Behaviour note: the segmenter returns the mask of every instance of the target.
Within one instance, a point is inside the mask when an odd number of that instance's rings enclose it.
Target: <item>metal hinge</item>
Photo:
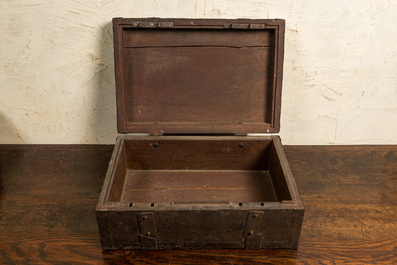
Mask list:
[[[261,23],[250,23],[252,24],[246,23],[225,23],[224,26],[224,28],[239,29],[265,29],[266,25],[267,24]]]
[[[157,235],[155,223],[154,218],[154,216],[152,212],[144,212],[146,213],[142,213],[138,214],[138,220],[140,231],[139,237],[140,239],[141,249],[144,250],[157,250]]]
[[[145,21],[146,22],[137,21],[132,23],[132,27],[141,28],[173,28],[174,26],[174,22],[157,22],[153,21],[149,22]]]
[[[261,232],[262,222],[264,218],[264,212],[258,211],[250,211],[248,214],[245,228],[244,232],[243,237],[245,237],[245,249],[259,249],[261,245],[262,234]]]

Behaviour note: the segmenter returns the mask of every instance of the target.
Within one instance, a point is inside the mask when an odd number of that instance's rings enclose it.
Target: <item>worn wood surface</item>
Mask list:
[[[95,208],[113,146],[24,146],[0,146],[0,264],[170,264],[278,264],[392,264],[397,262],[397,206],[397,146],[286,146],[285,151],[302,195],[306,210],[299,250],[181,250],[157,251],[122,251],[102,252],[95,217]]]
[[[117,18],[113,19],[118,125],[118,131],[123,133],[134,132],[149,132],[157,135],[180,133],[220,133],[279,132],[279,127],[284,46],[284,20],[247,20],[163,19],[128,19]],[[162,27],[164,23],[174,26]]]
[[[149,170],[130,170],[127,175],[124,186],[125,188],[121,202],[162,202],[166,203],[173,202],[206,202],[210,203],[215,202],[276,202],[277,199],[269,173],[262,171],[235,171],[228,170],[224,171],[182,170],[175,171],[163,170],[147,171]]]
[[[270,150],[268,150],[272,140],[270,137],[248,137],[249,141],[242,137],[228,137],[224,136],[204,137],[197,137],[192,136],[188,137],[175,136],[157,137],[135,137],[127,136],[125,142],[128,167],[132,169],[159,170],[181,170],[185,169],[194,170],[201,170],[205,168],[209,170],[266,170],[269,164],[265,162],[270,160]],[[158,144],[158,148],[153,148],[154,144]],[[241,143],[245,146],[242,148],[238,147]],[[121,136],[118,138],[125,138]]]

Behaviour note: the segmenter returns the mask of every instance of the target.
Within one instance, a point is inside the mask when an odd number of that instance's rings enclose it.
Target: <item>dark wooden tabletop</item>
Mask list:
[[[397,146],[286,146],[285,150],[293,172],[301,192],[306,209],[299,250],[179,250],[157,251],[124,251],[102,252],[100,244],[95,214],[95,208],[113,146],[99,145],[0,145],[0,264],[189,264],[339,264],[397,264]]]

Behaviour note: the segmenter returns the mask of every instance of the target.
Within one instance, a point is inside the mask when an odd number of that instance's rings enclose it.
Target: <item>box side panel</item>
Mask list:
[[[293,214],[293,209],[270,209],[266,211],[265,210],[265,214],[263,222],[261,231],[263,235],[262,240],[265,245],[269,242],[284,242],[282,243],[288,242],[290,238],[291,226]]]
[[[109,189],[108,201],[113,202],[120,202],[122,194],[127,171],[126,152],[126,148],[123,140],[120,147],[120,150],[116,159],[114,166],[113,174],[114,174],[113,180],[111,184],[110,191]]]
[[[275,45],[276,49],[274,54],[275,56],[274,65],[273,69],[275,78],[271,80],[274,82],[272,86],[274,90],[272,94],[273,96],[273,117],[272,122],[275,132],[279,132],[280,130],[281,101],[282,89],[283,72],[284,54],[285,30],[285,20],[278,20],[278,24],[276,26],[277,30],[275,32],[276,36],[275,37]]]
[[[298,248],[301,231],[303,222],[304,214],[304,209],[295,209],[294,212],[293,219],[291,227],[291,231],[289,247],[294,249]]]
[[[96,211],[96,214],[98,227],[100,238],[101,244],[103,249],[109,248],[109,246],[112,246],[112,238],[110,233],[108,230],[108,223],[107,212],[101,211]]]
[[[294,178],[291,171],[289,164],[285,155],[283,147],[281,143],[281,139],[277,136],[272,136],[274,145],[273,146],[271,162],[271,167],[276,176],[282,176],[282,188],[278,187],[279,191],[276,187],[276,193],[279,192],[280,196],[284,196],[285,200],[281,197],[282,204],[286,207],[291,207],[293,210],[293,215],[291,223],[291,229],[289,243],[287,247],[290,248],[297,248],[299,243],[304,214],[304,208],[299,191]]]
[[[122,69],[124,68],[123,63],[122,57],[123,55],[122,51],[123,51],[122,47],[123,43],[122,36],[122,31],[123,29],[121,25],[124,20],[121,18],[113,18],[112,24],[113,26],[113,35],[114,57],[115,76],[116,92],[117,116],[117,128],[118,132],[123,132],[125,129],[126,118],[125,113],[125,108],[124,104],[125,100],[125,90],[123,86],[123,73]]]
[[[278,166],[275,169],[275,174],[279,173],[279,176],[283,176],[282,181],[286,183],[286,187],[284,186],[280,191],[280,195],[285,194],[287,199],[281,199],[284,200],[292,200],[288,203],[291,203],[295,209],[304,209],[300,194],[296,182],[294,178],[287,159],[279,136],[272,136],[273,140],[273,145],[274,149],[272,151],[271,160],[276,159],[274,160],[279,163],[270,163]],[[289,199],[288,198],[287,190],[289,193]]]
[[[104,180],[99,199],[97,205],[96,210],[99,211],[103,209],[107,210],[106,205],[109,200],[109,196],[111,195],[112,185],[114,181],[115,175],[115,171],[116,171],[120,155],[120,153],[122,150],[124,143],[124,137],[118,137],[115,144],[111,159],[109,162],[109,164],[105,179]]]
[[[276,193],[277,197],[280,202],[286,200],[291,200],[291,196],[288,187],[283,169],[281,166],[281,161],[282,157],[280,157],[275,145],[279,144],[277,142],[273,142],[271,148],[271,154],[269,172],[271,176]]]
[[[136,170],[205,170],[267,170],[270,158],[270,150],[271,138],[265,139],[252,139],[252,137],[216,137],[212,138],[192,136],[178,137],[164,136],[166,137],[139,137],[142,139],[126,140],[127,163],[129,169]]]
[[[97,217],[102,247],[105,250],[128,249],[140,249],[141,247],[139,240],[139,229],[137,212],[131,211],[102,211],[97,213]]]

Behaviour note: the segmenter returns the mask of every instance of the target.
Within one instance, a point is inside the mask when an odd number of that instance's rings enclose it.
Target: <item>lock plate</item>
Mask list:
[[[140,230],[140,234],[139,236],[142,250],[156,250],[157,248],[157,233],[154,218],[154,216],[152,212],[144,212],[146,213],[142,213],[138,214],[138,221]]]
[[[264,212],[258,211],[250,211],[247,216],[247,219],[243,237],[245,237],[245,249],[259,249],[260,247],[262,236],[261,230],[262,224],[264,217]]]

